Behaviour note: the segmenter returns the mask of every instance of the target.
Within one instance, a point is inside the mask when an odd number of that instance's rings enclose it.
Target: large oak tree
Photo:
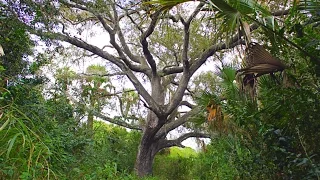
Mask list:
[[[209,138],[209,134],[197,131],[193,131],[183,134],[176,139],[170,140],[166,138],[168,133],[190,122],[191,118],[204,110],[192,104],[193,93],[190,91],[192,78],[200,67],[213,57],[216,53],[231,49],[238,45],[245,44],[251,41],[252,32],[260,26],[267,28],[273,22],[268,22],[266,17],[281,16],[289,12],[286,11],[270,13],[261,6],[253,1],[233,1],[228,3],[224,1],[203,1],[180,5],[170,10],[174,6],[183,1],[162,1],[162,4],[146,2],[142,3],[138,1],[104,0],[89,1],[83,0],[60,0],[52,1],[46,0],[17,2],[8,0],[7,8],[24,22],[30,31],[45,40],[53,40],[67,42],[85,51],[90,56],[94,55],[108,62],[114,69],[115,73],[125,76],[132,84],[147,112],[143,123],[132,123],[125,117],[121,119],[109,117],[100,112],[95,112],[95,116],[115,124],[129,128],[141,130],[143,135],[140,144],[135,167],[138,175],[142,176],[152,173],[152,166],[155,155],[162,149],[174,146],[182,146],[181,142],[191,137]],[[89,41],[85,41],[82,35],[83,31],[94,32],[101,28],[106,35],[100,40],[105,42],[103,47]],[[188,111],[180,112],[182,106]],[[266,21],[255,20],[259,18]],[[213,17],[218,21],[212,21]]]

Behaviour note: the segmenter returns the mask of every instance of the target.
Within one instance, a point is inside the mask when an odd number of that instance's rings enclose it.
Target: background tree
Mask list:
[[[81,97],[88,97],[87,101],[89,105],[89,109],[95,109],[100,113],[103,102],[110,94],[107,90],[112,91],[113,88],[111,84],[109,84],[108,79],[103,77],[99,77],[99,75],[107,74],[106,73],[106,69],[102,66],[96,66],[92,65],[87,68],[87,73],[91,74],[95,74],[95,76],[84,77],[84,81],[81,86],[82,92]],[[89,129],[93,130],[93,121],[94,117],[93,113],[89,110],[88,116],[87,125]]]

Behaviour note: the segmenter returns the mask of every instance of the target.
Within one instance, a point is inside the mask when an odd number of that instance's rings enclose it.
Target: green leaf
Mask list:
[[[8,118],[6,122],[0,127],[0,131],[1,131],[7,126],[10,121],[10,118]],[[1,116],[2,116],[2,115],[1,114]],[[1,118],[1,117],[0,116],[0,118]]]
[[[22,133],[19,133],[15,134],[15,136],[11,139],[8,141],[8,146],[7,153],[6,157],[9,158],[10,153],[16,140],[19,135],[21,135],[23,138],[23,134]]]
[[[5,70],[4,66],[0,65],[0,72]]]

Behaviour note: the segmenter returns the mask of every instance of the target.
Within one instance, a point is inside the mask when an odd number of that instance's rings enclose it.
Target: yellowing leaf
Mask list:
[[[217,110],[215,106],[213,105],[209,106],[207,106],[208,113],[208,117],[207,118],[210,123],[216,116]]]

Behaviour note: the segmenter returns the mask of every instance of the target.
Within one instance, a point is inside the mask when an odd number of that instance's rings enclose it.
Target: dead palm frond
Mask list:
[[[276,72],[285,70],[285,65],[278,59],[274,57],[260,45],[257,43],[251,42],[246,50],[245,68],[243,68],[237,71],[237,72],[241,72],[241,75],[254,74],[254,77],[258,77],[262,75]]]
[[[216,103],[212,100],[207,106],[206,108],[208,112],[208,117],[207,117],[209,128],[212,131],[218,133],[222,135],[223,134],[225,135],[231,133],[238,133],[240,132],[246,136],[248,136],[249,139],[251,139],[250,135],[243,130],[234,122],[232,120],[231,116],[225,113],[222,108],[221,105],[215,104]]]
[[[252,42],[248,46],[246,50],[246,57],[244,63],[245,67],[237,71],[237,73],[242,73],[239,75],[244,75],[243,79],[242,80],[242,87],[241,89],[246,92],[253,98],[256,96],[256,85],[257,81],[256,78],[265,74],[269,74],[278,82],[273,73],[275,72],[282,71],[285,69],[285,65],[278,59],[274,57],[260,45],[257,43]]]
[[[220,106],[212,102],[210,102],[206,108],[208,112],[208,116],[207,118],[209,122],[213,121],[214,120],[221,121],[222,116],[222,112]]]
[[[217,132],[223,133],[227,133],[229,131],[233,128],[231,124],[228,120],[228,117],[224,115],[224,114],[221,107],[213,101],[210,101],[206,108],[208,112],[208,116],[207,117],[208,123],[211,129]]]

